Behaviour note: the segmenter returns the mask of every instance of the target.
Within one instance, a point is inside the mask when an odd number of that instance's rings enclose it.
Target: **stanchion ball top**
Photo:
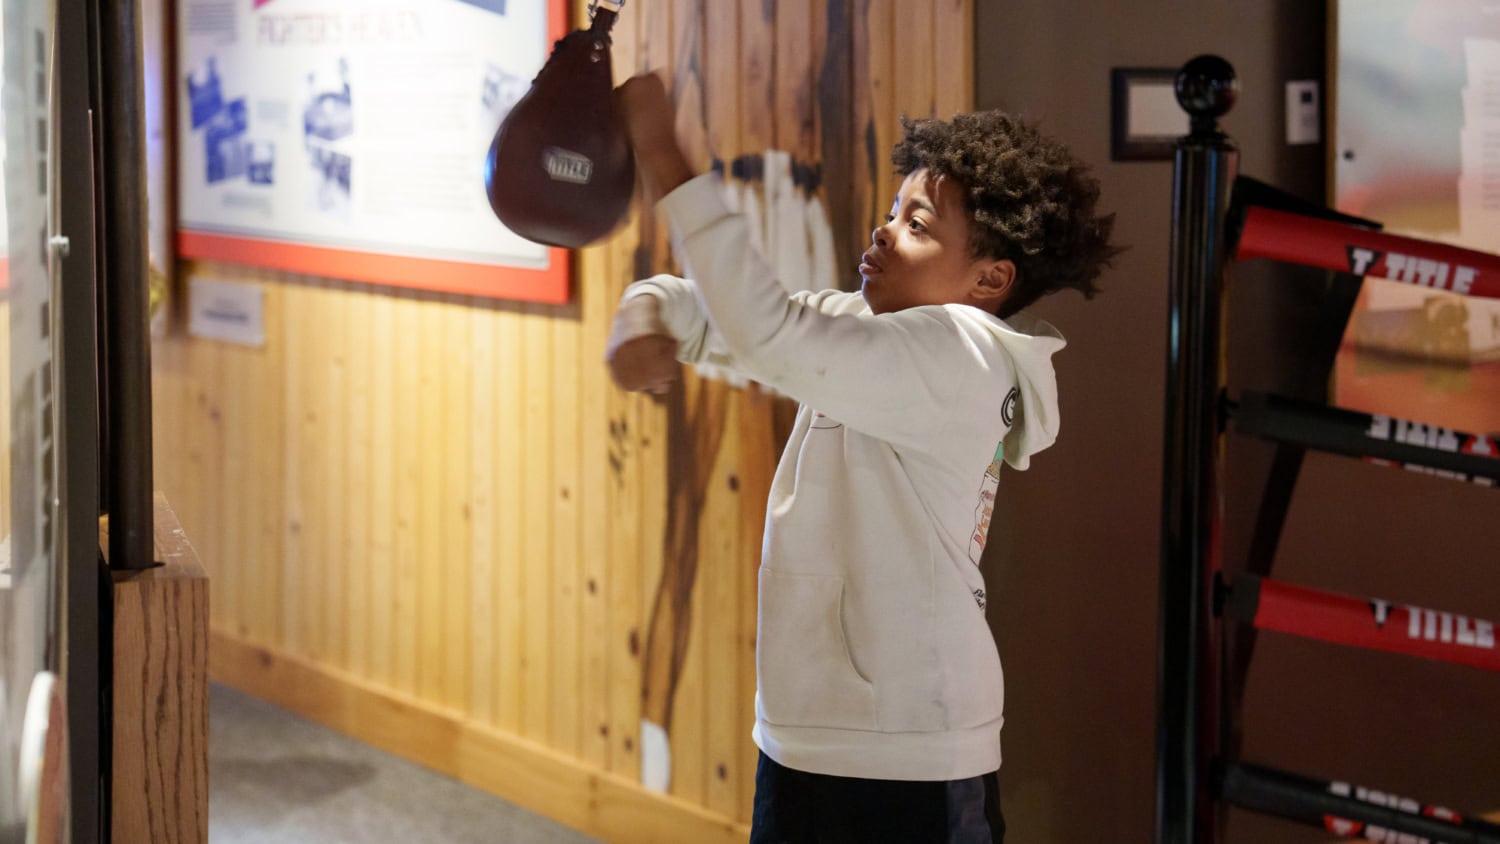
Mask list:
[[[1238,90],[1238,81],[1232,64],[1217,55],[1201,55],[1190,60],[1180,69],[1175,78],[1175,95],[1181,107],[1195,118],[1217,118],[1228,112],[1236,101]]]

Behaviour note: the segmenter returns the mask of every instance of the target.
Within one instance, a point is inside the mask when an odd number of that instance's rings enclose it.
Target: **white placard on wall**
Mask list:
[[[193,336],[256,347],[263,346],[265,341],[264,322],[264,292],[261,285],[194,277],[190,281],[189,298],[190,308],[189,331]]]

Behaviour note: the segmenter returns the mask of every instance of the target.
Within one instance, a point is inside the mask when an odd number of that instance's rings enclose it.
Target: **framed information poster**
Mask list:
[[[177,7],[178,252],[184,257],[227,261],[378,284],[555,303],[569,300],[568,252],[528,242],[501,225],[489,207],[482,170],[493,133],[547,58],[551,43],[567,32],[567,0],[178,0]]]

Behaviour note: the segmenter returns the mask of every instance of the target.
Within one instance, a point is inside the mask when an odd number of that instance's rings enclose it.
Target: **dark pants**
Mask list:
[[[813,774],[785,768],[761,753],[757,767],[750,844],[877,844],[884,841],[905,844],[1002,844],[1005,827],[999,804],[998,776],[996,772],[963,780],[926,782],[875,780]]]

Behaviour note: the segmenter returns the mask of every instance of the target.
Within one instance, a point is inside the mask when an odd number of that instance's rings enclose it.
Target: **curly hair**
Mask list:
[[[891,160],[902,177],[924,168],[935,175],[954,179],[964,188],[965,206],[971,218],[969,248],[972,256],[1011,260],[1017,268],[1014,291],[1000,304],[998,316],[1007,317],[1027,307],[1043,296],[1070,287],[1090,299],[1099,292],[1096,279],[1122,249],[1110,243],[1115,215],[1095,215],[1100,189],[1088,166],[1074,157],[1063,145],[1016,118],[996,110],[958,115],[950,121],[901,118],[905,135],[894,147]]]

